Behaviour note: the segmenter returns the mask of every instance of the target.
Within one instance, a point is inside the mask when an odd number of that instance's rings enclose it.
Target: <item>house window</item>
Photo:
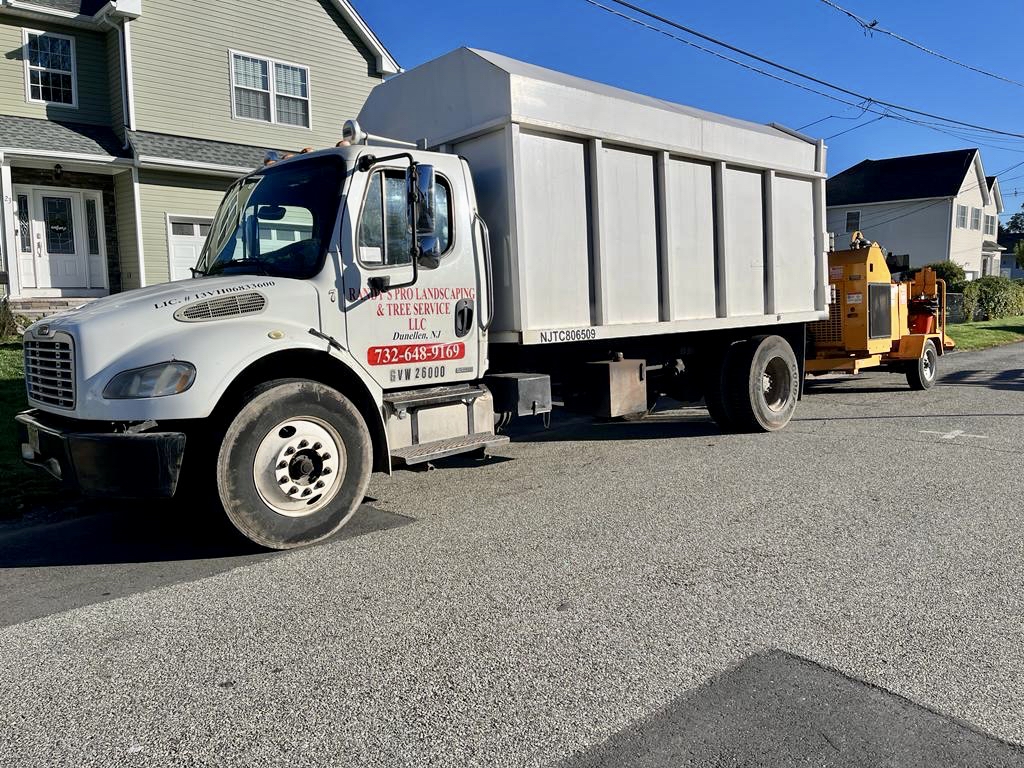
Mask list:
[[[32,102],[61,105],[72,107],[77,106],[74,38],[62,35],[25,30],[23,56],[25,62],[27,99]]]
[[[93,199],[85,199],[88,245],[89,255],[100,255],[99,232],[96,201]]]
[[[19,250],[23,253],[32,253],[29,206],[28,196],[20,193],[17,198],[18,233],[19,235]]]
[[[860,229],[860,212],[858,211],[846,212],[846,232],[854,232]]]
[[[957,205],[956,226],[958,228],[967,228],[967,222],[968,210],[967,206],[961,205]]]
[[[233,90],[233,116],[238,118],[307,128],[311,127],[310,112],[309,71],[307,67],[276,61],[272,59],[233,52],[231,62]]]
[[[985,215],[984,220],[984,234],[994,236],[997,234],[997,228],[996,217],[991,215]]]
[[[981,216],[982,212],[981,209],[975,208],[971,208],[971,230],[981,230]]]

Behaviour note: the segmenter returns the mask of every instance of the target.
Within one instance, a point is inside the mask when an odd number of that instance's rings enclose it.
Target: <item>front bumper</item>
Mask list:
[[[68,485],[90,496],[113,497],[171,497],[176,490],[184,454],[185,434],[180,432],[125,432],[76,430],[74,422],[57,419],[34,409],[19,413],[16,418],[22,457],[26,464],[41,468]]]

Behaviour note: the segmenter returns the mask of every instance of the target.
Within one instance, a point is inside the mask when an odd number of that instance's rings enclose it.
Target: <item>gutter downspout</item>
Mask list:
[[[112,22],[109,16],[104,15],[100,22],[107,26],[117,34],[119,59],[121,97],[122,101],[122,120],[124,131],[124,138],[122,149],[127,149],[131,146],[128,137],[128,132],[131,121],[128,93],[128,85],[127,60],[125,48],[124,27],[124,21],[119,24]]]
[[[145,263],[142,224],[140,189],[139,170],[141,166],[140,156],[136,148],[129,138],[129,146],[131,146],[133,162],[131,171],[133,194],[134,220],[138,263],[139,287],[146,287]]]

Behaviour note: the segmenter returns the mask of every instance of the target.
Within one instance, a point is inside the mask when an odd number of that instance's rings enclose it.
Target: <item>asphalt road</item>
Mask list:
[[[567,420],[548,432],[529,431],[487,463],[453,461],[433,471],[375,478],[367,505],[336,540],[301,551],[269,555],[225,538],[213,544],[192,530],[188,510],[155,506],[87,510],[39,525],[0,528],[0,713],[0,766],[152,765],[529,766],[833,765],[1024,766],[1024,482],[1024,345],[943,358],[944,383],[927,393],[910,392],[901,377],[882,374],[814,383],[787,430],[773,435],[719,435],[699,408],[662,411],[642,422],[591,425]]]

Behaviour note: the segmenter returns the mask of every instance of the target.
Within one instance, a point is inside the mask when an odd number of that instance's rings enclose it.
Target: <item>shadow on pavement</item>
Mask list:
[[[0,529],[0,627],[43,616],[176,583],[195,580],[283,554],[262,549],[244,539],[218,517],[211,518],[172,502],[142,502],[114,504],[92,514],[35,525],[10,525]],[[413,518],[375,508],[368,503],[376,500],[368,498],[347,525],[326,544],[411,523]]]
[[[513,423],[507,433],[515,442],[600,441],[718,437],[723,434],[703,407],[682,406],[671,404],[664,409],[636,419],[603,420],[582,415],[570,414],[559,414],[553,418],[549,429],[544,429],[536,417],[528,417]]]
[[[906,766],[937,768],[968,766],[1024,766],[1024,748],[1000,740],[964,722],[923,707],[897,695],[783,651],[775,650],[753,656],[683,695],[651,717],[612,736],[608,741],[567,760],[561,768],[674,768],[682,766]]]
[[[966,369],[952,372],[941,377],[938,385],[947,386],[979,387],[1005,391],[1024,391],[1024,369],[1009,369],[995,372],[976,369]]]

